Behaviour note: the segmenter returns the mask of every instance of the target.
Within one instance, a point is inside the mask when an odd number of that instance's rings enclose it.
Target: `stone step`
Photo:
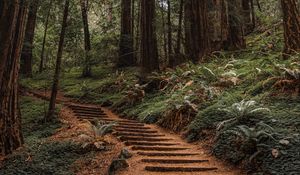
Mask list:
[[[172,139],[164,138],[156,138],[142,137],[126,136],[122,136],[119,138],[123,141],[155,141],[153,142],[162,141],[168,141]]]
[[[153,142],[137,141],[127,141],[126,140],[125,145],[130,146],[171,146],[178,145],[177,143],[173,143],[159,142]]]
[[[150,134],[138,133],[124,132],[115,132],[117,133],[113,133],[113,135],[120,136],[132,136],[147,137],[162,137],[166,135],[158,134]]]
[[[143,159],[140,161],[147,163],[154,163],[169,164],[181,164],[194,163],[198,163],[209,162],[208,160],[194,159]]]
[[[154,146],[134,146],[130,149],[135,150],[151,151],[175,151],[186,150],[190,148],[180,147],[170,147]]]
[[[115,126],[115,128],[126,129],[134,129],[145,130],[152,129],[150,127],[142,126],[128,126],[119,125]]]
[[[157,172],[199,172],[210,171],[214,171],[218,169],[214,167],[208,167],[210,168],[204,167],[187,167],[183,166],[173,167],[155,166],[146,166],[145,169],[146,171]]]
[[[189,156],[200,155],[196,153],[179,153],[163,152],[138,152],[137,154],[144,156],[155,157],[162,157],[166,156],[171,157],[180,157]]]
[[[152,130],[147,130],[133,129],[129,129],[125,128],[127,129],[123,128],[114,128],[115,131],[120,132],[126,132],[141,133],[158,133],[158,131]]]

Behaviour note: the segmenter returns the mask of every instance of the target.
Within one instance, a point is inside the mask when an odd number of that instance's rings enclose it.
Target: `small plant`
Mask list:
[[[270,126],[262,122],[258,122],[255,127],[249,127],[245,125],[241,125],[236,127],[236,129],[229,130],[222,132],[225,134],[231,134],[236,136],[237,138],[237,142],[236,142],[244,153],[251,155],[249,158],[250,163],[251,162],[262,152],[266,150],[270,150],[272,146],[265,144],[266,140],[270,139],[274,141],[277,141],[274,137],[275,133],[273,128]]]
[[[112,132],[113,131],[113,127],[117,124],[115,123],[111,123],[105,124],[107,123],[99,121],[98,121],[91,122],[92,126],[91,126],[93,130],[95,138],[100,137],[102,137]]]
[[[242,100],[242,101],[238,103],[234,103],[233,105],[228,108],[219,109],[229,114],[227,115],[234,116],[231,119],[220,122],[217,127],[217,130],[221,130],[222,128],[231,126],[242,122],[249,121],[249,120],[252,116],[261,114],[265,112],[270,112],[270,109],[266,108],[258,107],[256,101],[251,100],[247,101],[246,100]]]

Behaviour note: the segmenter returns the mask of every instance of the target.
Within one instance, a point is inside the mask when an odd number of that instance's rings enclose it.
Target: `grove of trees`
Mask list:
[[[92,66],[96,64],[94,57],[101,56],[108,60],[113,55],[116,68],[120,68],[138,66],[144,79],[152,72],[162,70],[167,67],[173,68],[187,60],[197,64],[209,59],[212,52],[221,50],[235,51],[247,48],[245,37],[256,29],[257,21],[254,11],[259,9],[259,1],[247,0],[124,0],[118,2],[113,1],[79,0],[75,1],[65,0],[63,2],[54,0],[0,0],[0,154],[9,154],[23,144],[20,119],[18,83],[19,73],[31,77],[35,68],[41,73],[50,67],[55,68],[50,104],[46,121],[50,121],[55,111],[56,98],[59,86],[59,81],[62,67],[69,64],[82,67],[82,77],[92,77]],[[282,18],[282,25],[284,29],[284,46],[283,55],[288,60],[290,55],[300,52],[300,14],[297,0],[281,0]],[[114,43],[113,49],[109,47],[107,43]],[[34,42],[34,37],[40,38],[39,42]],[[111,49],[119,50],[116,55]],[[54,56],[57,59],[49,59]]]

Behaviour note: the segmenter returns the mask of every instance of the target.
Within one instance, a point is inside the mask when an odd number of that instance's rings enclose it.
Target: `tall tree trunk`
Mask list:
[[[253,19],[252,15],[252,10],[250,9],[252,9],[250,1],[252,0],[242,0],[242,17],[243,21],[242,22],[244,25],[244,30],[246,34],[248,34],[252,32],[254,28],[253,29],[253,24],[252,19]]]
[[[30,5],[29,9],[29,13],[28,15],[24,41],[23,46],[21,58],[20,74],[21,73],[27,77],[31,77],[32,75],[32,59],[33,53],[32,55],[33,46],[33,42],[34,38],[36,21],[38,6],[38,0],[33,0]]]
[[[233,0],[229,2],[228,3],[228,16],[229,22],[228,20],[229,25],[228,30],[228,35],[226,47],[225,49],[234,50],[243,49],[247,46],[246,45],[244,37],[244,32],[242,20],[241,15],[242,17],[241,10],[242,6],[240,0]]]
[[[140,0],[142,1],[141,10],[141,58],[142,76],[145,76],[146,74],[159,69],[158,53],[157,46],[156,30],[155,23],[155,0]]]
[[[164,62],[166,62],[167,63],[169,55],[168,57],[168,50],[167,41],[168,43],[167,35],[165,18],[164,9],[162,6],[160,9],[162,27],[161,25],[162,29],[163,41],[162,45],[163,43],[163,49],[162,53],[164,56]]]
[[[178,22],[179,20],[179,22],[178,26],[176,46],[175,53],[177,56],[177,58],[180,54],[181,48],[181,44],[182,30],[182,26],[183,12],[184,0],[180,0],[179,18]]]
[[[285,57],[290,54],[292,54],[296,52],[300,52],[300,15],[299,10],[297,4],[297,0],[281,0],[281,4],[283,13],[284,33],[285,45],[283,53],[284,53]]]
[[[26,19],[28,11],[28,2],[23,0],[1,0],[0,3],[0,68],[0,155],[6,155],[12,153],[12,151],[20,147],[23,143],[23,137],[21,131],[21,116],[19,107],[18,96],[18,77],[20,57],[25,33],[25,27]]]
[[[141,19],[140,21],[141,7],[141,2],[142,1],[138,0],[137,4],[138,4],[137,14],[136,29],[135,43],[135,47],[136,51],[139,51],[140,49],[140,23]],[[136,52],[136,58],[140,58],[140,53],[138,52]],[[140,60],[137,60],[137,64],[140,64]]]
[[[175,63],[173,52],[172,37],[172,32],[171,15],[171,5],[170,0],[167,0],[168,10],[167,16],[168,20],[167,19],[168,31],[168,65],[169,67],[173,67]]]
[[[131,7],[132,0],[122,0],[121,3],[122,14],[121,17],[121,30],[119,48],[119,57],[117,66],[119,67],[123,67],[134,66],[135,64],[134,54],[133,49],[133,45],[132,26],[132,11]]]
[[[44,32],[42,46],[41,56],[40,61],[39,70],[40,74],[43,70],[44,68],[44,57],[45,47],[47,35],[49,20],[51,9],[53,0],[50,0],[49,6],[46,19]]]
[[[85,52],[85,62],[83,71],[82,76],[84,77],[88,77],[92,76],[91,68],[90,57],[91,44],[90,37],[89,27],[88,20],[88,5],[87,0],[80,0],[81,5],[82,17],[84,30],[84,34]]]
[[[61,64],[63,51],[64,41],[66,31],[68,14],[69,10],[69,0],[66,0],[65,3],[63,19],[61,31],[60,38],[57,55],[56,65],[53,83],[52,88],[51,97],[49,105],[48,115],[46,116],[45,121],[51,121],[55,111],[56,98],[58,90],[59,79],[60,77]]]
[[[210,42],[208,34],[208,22],[207,5],[205,0],[188,0],[186,3],[186,9],[185,7],[186,13],[185,17],[186,23],[185,29],[186,31],[186,43],[185,41],[186,47],[186,52],[189,58],[195,63],[202,59],[206,54],[210,52]]]

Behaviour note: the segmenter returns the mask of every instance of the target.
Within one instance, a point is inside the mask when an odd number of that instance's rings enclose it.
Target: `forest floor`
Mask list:
[[[137,68],[128,68],[120,70],[116,70],[111,62],[93,66],[93,78],[81,78],[81,68],[65,68],[60,81],[60,90],[67,97],[84,102],[107,106],[120,115],[129,119],[135,119],[143,123],[156,124],[166,129],[183,136],[189,142],[208,141],[207,146],[212,154],[221,159],[236,165],[244,167],[249,173],[256,174],[295,175],[300,172],[300,117],[299,76],[300,55],[295,55],[288,59],[283,59],[281,54],[283,46],[282,28],[271,24],[269,28],[263,27],[247,37],[247,49],[233,52],[216,52],[199,64],[186,63],[179,66],[175,69],[166,69],[151,75],[145,84],[139,86],[138,82]],[[218,130],[219,124],[236,116],[233,108],[247,101],[255,102],[254,108],[264,108],[266,112],[244,117],[222,131]],[[31,78],[21,78],[20,85],[30,90],[43,92],[49,90],[52,82],[49,76],[53,74],[52,70],[41,74],[36,74]],[[260,128],[261,122],[268,125],[268,128]],[[251,108],[243,107],[244,111],[251,113]]]

